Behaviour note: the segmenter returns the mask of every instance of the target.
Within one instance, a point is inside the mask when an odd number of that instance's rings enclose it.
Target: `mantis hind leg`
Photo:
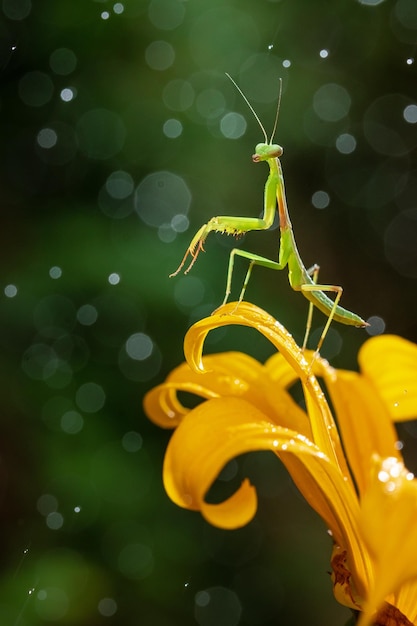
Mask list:
[[[308,340],[312,325],[312,321],[314,306],[312,302],[310,302],[309,305],[306,327],[302,348],[303,352],[307,347]],[[307,270],[307,274],[312,277],[312,279],[315,284],[317,283],[320,267],[319,265],[315,264]]]
[[[309,367],[311,367],[321,348],[336,311],[339,302],[343,292],[343,288],[341,286],[331,285],[323,285],[315,283],[313,284],[304,284],[300,286],[301,292],[334,292],[336,295],[333,305],[328,315],[328,318],[320,337],[313,359]],[[318,272],[318,268],[316,272],[313,271],[313,281],[314,279],[314,274]],[[312,304],[310,301],[310,307]],[[309,318],[310,316],[310,310],[309,312]],[[311,325],[311,318],[310,323]]]

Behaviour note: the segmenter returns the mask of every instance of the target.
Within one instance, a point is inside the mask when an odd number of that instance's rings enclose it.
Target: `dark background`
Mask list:
[[[149,424],[141,408],[142,396],[182,360],[182,339],[190,324],[210,312],[223,300],[228,254],[234,239],[212,235],[191,274],[170,279],[197,228],[215,214],[259,215],[268,167],[250,162],[255,143],[264,140],[255,119],[224,73],[229,72],[238,82],[270,133],[275,113],[279,76],[284,83],[276,141],[285,148],[282,160],[293,227],[305,266],[320,262],[322,282],[344,285],[343,305],[371,321],[370,333],[390,332],[416,341],[417,217],[416,195],[417,93],[416,69],[417,5],[415,0],[280,0],[127,0],[121,3],[65,0],[2,0],[0,30],[0,142],[1,278],[0,623],[15,626],[48,624],[95,625],[192,625],[344,624],[350,614],[333,599],[328,573],[331,542],[321,521],[299,497],[278,461],[268,454],[249,455],[230,466],[224,478],[250,475],[260,489],[258,517],[245,529],[228,533],[209,527],[198,514],[181,510],[168,501],[161,483],[161,466],[169,434]],[[246,298],[270,311],[301,341],[307,310],[305,299],[290,290],[286,273],[256,268]],[[356,353],[368,333],[333,324],[322,352],[338,367],[356,367]],[[233,329],[209,337],[207,350],[243,349],[263,361],[272,349],[251,330]],[[276,259],[278,230],[248,234],[244,248]],[[316,341],[325,319],[319,312],[314,319]],[[236,297],[245,268],[243,261],[236,270]]]

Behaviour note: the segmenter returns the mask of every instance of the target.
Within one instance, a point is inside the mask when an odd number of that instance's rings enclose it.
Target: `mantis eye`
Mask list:
[[[280,157],[283,153],[283,149],[280,145],[276,144],[272,144],[270,145],[269,146],[269,154],[273,157]]]

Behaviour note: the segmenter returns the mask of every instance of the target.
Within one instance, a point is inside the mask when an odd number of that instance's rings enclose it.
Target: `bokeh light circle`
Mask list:
[[[148,225],[157,228],[171,221],[173,217],[178,214],[187,215],[188,213],[191,201],[191,194],[188,187],[183,179],[179,176],[167,171],[161,171],[150,174],[143,179],[136,189],[135,198],[135,209],[142,220]]]
[[[99,602],[97,608],[99,613],[105,617],[110,617],[114,615],[117,611],[117,604],[113,598],[102,598]]]
[[[87,413],[95,413],[101,410],[105,404],[106,396],[105,392],[102,386],[94,382],[88,382],[81,385],[76,392],[75,400],[78,407],[83,411]]]
[[[404,112],[409,105],[415,106],[415,103],[405,96],[401,94],[388,94],[375,100],[368,108],[363,118],[363,127],[365,136],[368,142],[375,151],[383,155],[396,156],[400,156],[404,155],[417,146],[417,126],[409,125],[404,118]]]
[[[179,137],[182,133],[183,127],[180,121],[176,119],[171,119],[166,120],[163,126],[163,131],[164,135],[171,139],[175,139]]]
[[[55,74],[64,75],[68,75],[72,73],[75,69],[77,64],[77,58],[74,52],[67,48],[58,48],[51,53],[49,60],[49,64],[52,70]]]
[[[357,143],[355,137],[348,133],[342,133],[337,137],[336,142],[336,147],[339,152],[343,154],[351,154],[356,148]]]
[[[153,25],[162,30],[173,30],[179,26],[180,26],[183,21],[185,14],[185,8],[184,3],[177,0],[151,0],[148,7],[148,15],[150,20]]]
[[[194,90],[190,82],[180,79],[174,79],[167,83],[167,84],[164,88],[162,96],[165,106],[174,111],[184,111],[188,109],[192,106],[194,100],[195,94]]]
[[[162,71],[166,70],[174,63],[175,57],[175,51],[171,44],[165,41],[153,41],[147,48],[145,52],[145,59],[150,68],[155,70]]]
[[[236,593],[227,587],[216,586],[197,592],[195,596],[194,616],[199,626],[236,626],[239,624],[242,612],[242,605]]]
[[[201,116],[206,119],[216,119],[225,111],[226,103],[224,96],[218,89],[203,89],[198,95],[195,102],[196,109]]]
[[[129,357],[135,360],[142,361],[146,359],[151,356],[153,349],[153,343],[150,337],[144,333],[135,333],[129,337],[126,342],[126,351]]]
[[[245,132],[247,127],[247,123],[244,117],[239,113],[233,112],[229,112],[222,117],[220,123],[220,129],[223,135],[229,139],[238,139],[243,136]]]
[[[4,15],[8,18],[12,20],[19,21],[24,19],[29,16],[32,8],[32,4],[31,0],[3,0],[2,4],[2,8]]]
[[[54,86],[52,80],[46,73],[39,71],[31,71],[24,75],[19,81],[18,90],[21,100],[27,105],[33,107],[41,107],[51,100],[54,90]]]
[[[133,192],[134,188],[134,182],[132,176],[128,173],[122,170],[118,170],[111,173],[107,179],[105,185],[106,190],[111,197],[115,199],[125,199]]]
[[[328,207],[330,202],[330,198],[328,193],[324,191],[320,190],[317,191],[312,194],[312,203],[315,208],[319,209],[323,209]]]
[[[351,98],[347,90],[343,87],[334,83],[330,83],[322,86],[315,92],[313,99],[313,108],[317,116],[322,120],[328,122],[335,122],[340,120],[348,115],[351,103]]]

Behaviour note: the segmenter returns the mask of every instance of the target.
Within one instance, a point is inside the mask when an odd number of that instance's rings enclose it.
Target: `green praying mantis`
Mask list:
[[[300,291],[310,303],[303,345],[303,351],[306,347],[311,328],[313,311],[314,306],[328,317],[318,343],[315,354],[319,352],[332,321],[361,328],[369,325],[361,317],[339,305],[343,290],[342,286],[321,284],[317,282],[320,267],[316,264],[306,270],[298,251],[289,215],[286,199],[283,175],[279,158],[283,153],[283,149],[280,145],[272,143],[276,130],[282,90],[281,80],[274,126],[269,140],[266,132],[256,112],[240,88],[230,75],[226,74],[245,101],[258,123],[263,133],[265,141],[256,145],[252,159],[254,163],[266,161],[269,167],[269,173],[265,186],[263,215],[259,218],[224,216],[213,217],[196,232],[178,268],[170,276],[176,276],[183,268],[190,255],[192,259],[184,272],[186,274],[191,270],[200,252],[204,250],[204,242],[211,231],[238,236],[253,230],[268,230],[272,225],[278,208],[280,235],[279,257],[277,262],[235,247],[231,252],[229,261],[225,296],[222,305],[226,303],[231,291],[234,262],[236,255],[249,259],[249,265],[239,298],[238,304],[242,301],[254,266],[259,265],[275,270],[283,270],[288,266],[289,284],[296,291]],[[336,294],[333,301],[325,292],[332,292]]]

